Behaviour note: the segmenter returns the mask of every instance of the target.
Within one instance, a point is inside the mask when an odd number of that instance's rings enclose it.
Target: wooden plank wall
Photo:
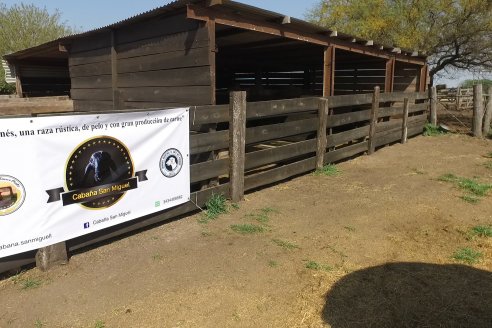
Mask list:
[[[177,107],[187,105],[203,105],[212,104],[212,85],[210,77],[209,46],[209,36],[204,23],[186,19],[184,13],[172,16],[159,17],[109,32],[105,32],[77,41],[70,47],[69,66],[72,83],[71,93],[75,111],[85,111],[122,109]],[[116,72],[112,68],[112,59],[115,64]],[[115,107],[113,97],[118,103]],[[112,46],[115,53],[112,57]]]
[[[386,66],[384,61],[369,63],[362,61],[358,61],[350,63],[340,63],[335,65],[335,71],[334,94],[337,95],[342,95],[358,93],[365,93],[372,92],[375,86],[379,86],[383,91],[385,88]]]
[[[326,134],[327,141],[325,150],[321,152],[324,164],[333,163],[365,153],[368,149],[368,141],[370,110],[366,109],[372,102],[373,94],[367,94],[347,95],[328,97],[328,105],[330,109],[326,124],[326,131],[317,131],[319,124],[319,109],[321,98],[316,97],[246,103],[246,114],[244,190],[251,190],[267,186],[292,177],[315,170],[317,155],[317,137]],[[67,241],[67,246],[70,252],[119,236],[146,228],[197,210],[198,206],[203,207],[206,201],[213,193],[229,195],[229,169],[230,162],[228,154],[229,144],[229,105],[216,105],[212,106],[192,106],[190,112],[190,144],[190,153],[198,159],[190,167],[191,175],[192,201],[180,206]],[[379,121],[376,126],[375,144],[378,148],[401,140],[402,132],[403,99],[409,98],[408,137],[421,134],[426,121],[428,108],[427,93],[398,93],[381,93],[379,100]],[[0,273],[34,261],[34,252],[26,253],[0,259]],[[223,125],[225,128],[204,132],[196,132],[198,126],[207,124]],[[201,190],[197,188],[210,179],[214,179],[217,185]],[[215,150],[220,156],[212,159],[208,156],[199,157]]]
[[[403,62],[396,62],[395,68],[394,83],[394,91],[409,92],[414,92],[419,91],[420,79],[420,72],[421,66],[411,64]]]
[[[20,62],[17,66],[18,74],[22,80],[22,90],[23,96],[31,97],[46,96],[58,96],[69,95],[70,89],[70,79],[67,68],[66,63],[62,61],[59,63],[53,63],[49,65],[32,64],[25,62]]]

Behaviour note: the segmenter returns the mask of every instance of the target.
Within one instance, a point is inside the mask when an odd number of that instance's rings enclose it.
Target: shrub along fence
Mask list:
[[[224,194],[236,202],[242,199],[244,192],[270,185],[286,179],[312,171],[317,168],[365,153],[371,154],[379,147],[397,142],[406,142],[407,137],[421,134],[428,115],[428,93],[380,93],[377,86],[373,93],[337,96],[325,98],[304,98],[246,103],[246,92],[231,92],[229,105],[203,106],[192,107],[190,113],[191,201],[171,209],[86,235],[58,244],[58,248],[72,252],[94,244],[166,221],[197,210],[198,206],[203,207],[212,194]],[[35,262],[36,250],[0,259],[0,273]],[[49,256],[40,256],[41,249],[37,257],[50,261]]]

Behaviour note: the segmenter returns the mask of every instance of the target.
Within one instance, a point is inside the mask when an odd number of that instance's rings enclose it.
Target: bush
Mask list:
[[[4,80],[0,80],[0,94],[8,95],[13,94],[17,91],[16,90],[15,83],[8,83]]]

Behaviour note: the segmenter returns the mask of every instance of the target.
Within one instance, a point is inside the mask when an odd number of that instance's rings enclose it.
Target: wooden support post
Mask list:
[[[409,100],[408,98],[404,98],[403,110],[403,114],[402,131],[401,143],[404,144],[407,142],[408,129],[407,124],[408,120],[409,108]]]
[[[22,84],[20,75],[21,73],[19,64],[14,66],[15,67],[16,83],[16,91],[17,95],[19,98],[23,98],[23,95]]]
[[[380,91],[380,87],[376,86],[374,89],[372,104],[371,110],[370,113],[370,124],[368,144],[368,154],[370,155],[374,153],[375,149],[375,143],[376,129],[378,117],[379,105]]]
[[[482,137],[482,130],[483,108],[483,95],[482,84],[476,84],[473,89],[473,124],[472,128],[473,136],[478,137]]]
[[[428,65],[426,64],[420,68],[419,83],[418,82],[419,88],[418,92],[423,92],[426,90],[427,84],[428,69]]]
[[[386,61],[385,76],[385,84],[384,88],[385,88],[384,92],[393,92],[394,81],[395,67],[395,58],[392,57]]]
[[[122,106],[118,88],[118,79],[117,62],[116,41],[115,30],[111,30],[111,36],[110,34],[111,42],[111,74],[112,88],[112,92],[113,110],[120,110]]]
[[[487,137],[490,131],[490,127],[492,119],[492,87],[489,86],[487,94],[488,95],[487,100],[484,117],[483,124],[483,136]]]
[[[318,114],[319,122],[317,134],[317,142],[316,165],[316,169],[322,168],[324,164],[324,157],[326,152],[327,142],[327,120],[329,108],[328,107],[328,99],[324,98],[320,98],[318,106]]]
[[[216,40],[216,25],[213,19],[206,22],[207,31],[209,39],[209,57],[210,71],[211,95],[211,105],[216,105],[216,53],[217,49]]]
[[[437,125],[437,91],[435,86],[432,86],[429,91],[430,91],[430,96],[429,94],[430,100],[430,123],[435,126]]]
[[[324,51],[324,60],[323,83],[323,97],[334,96],[334,84],[335,62],[335,46],[327,46]]]
[[[230,116],[229,129],[229,146],[230,168],[230,197],[233,202],[238,202],[244,198],[244,178],[245,156],[246,121],[246,92],[242,91],[230,92],[230,101],[229,112]]]
[[[38,250],[35,257],[36,265],[41,271],[45,271],[49,269],[54,266],[61,264],[66,264],[68,261],[67,248],[65,242],[61,242],[56,244],[45,247]]]

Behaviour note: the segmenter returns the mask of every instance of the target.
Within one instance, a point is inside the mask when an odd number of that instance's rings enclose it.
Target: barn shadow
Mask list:
[[[462,265],[439,265],[423,263],[390,263],[383,265],[369,268],[351,273],[339,280],[326,295],[326,301],[322,314],[324,321],[333,328],[402,327],[467,327],[471,328],[492,327],[492,272],[485,271]]]

